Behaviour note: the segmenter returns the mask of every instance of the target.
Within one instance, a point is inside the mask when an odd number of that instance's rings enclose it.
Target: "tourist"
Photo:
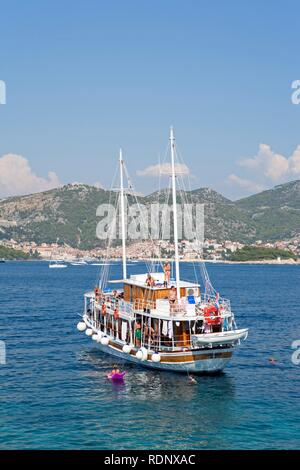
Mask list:
[[[175,307],[177,296],[177,292],[175,287],[173,286],[171,286],[170,293],[169,292],[169,297],[170,311],[174,313]]]
[[[116,364],[113,366],[112,372],[111,370],[111,375],[118,374],[120,374],[120,370]]]
[[[163,266],[164,274],[164,286],[167,287],[169,285],[170,281],[170,277],[171,269],[170,262],[168,261],[164,263],[164,268]]]
[[[155,285],[155,281],[151,275],[150,272],[147,276],[146,283],[146,285],[150,287],[154,287]]]
[[[136,321],[135,328],[135,342],[137,347],[140,347],[141,345],[141,325],[139,321]]]
[[[197,381],[193,375],[189,375],[189,383],[192,385],[197,384]]]

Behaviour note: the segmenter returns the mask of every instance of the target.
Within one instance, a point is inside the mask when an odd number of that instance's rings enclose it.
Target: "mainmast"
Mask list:
[[[175,162],[175,140],[173,130],[173,126],[170,129],[170,135],[171,157],[172,179],[172,189],[173,211],[173,222],[174,226],[173,230],[174,236],[175,260],[175,273],[176,283],[177,299],[180,300],[180,275],[179,264],[178,241],[178,231],[177,212],[176,189],[176,185]]]
[[[122,244],[122,249],[123,271],[123,279],[127,278],[126,254],[126,242],[125,221],[125,214],[124,193],[123,171],[124,160],[123,162],[122,153],[122,149],[120,148],[119,156],[120,170],[120,189],[121,211],[121,222]]]

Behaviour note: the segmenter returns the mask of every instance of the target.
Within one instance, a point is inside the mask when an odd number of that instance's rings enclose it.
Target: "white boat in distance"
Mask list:
[[[214,373],[222,371],[230,359],[235,349],[248,334],[248,329],[237,329],[234,314],[229,300],[223,297],[213,288],[204,263],[194,265],[195,282],[180,279],[180,270],[178,243],[177,202],[175,160],[176,152],[174,135],[171,127],[170,134],[171,166],[171,193],[173,209],[173,236],[175,257],[174,261],[175,267],[174,274],[169,263],[154,268],[158,263],[154,261],[146,262],[148,273],[138,273],[127,276],[125,209],[125,196],[131,187],[124,189],[123,172],[127,173],[121,150],[119,158],[120,174],[120,189],[118,203],[121,217],[122,253],[123,276],[121,280],[109,280],[109,266],[104,263],[100,275],[99,281],[94,290],[84,294],[84,311],[81,320],[76,327],[97,343],[100,350],[121,360],[129,361],[148,368],[189,373]],[[203,291],[197,276],[197,268],[203,280]],[[120,284],[120,288],[116,289],[108,284]],[[181,198],[187,193],[181,192]]]
[[[50,261],[49,264],[49,268],[54,268],[58,269],[65,268],[68,266],[62,261]]]

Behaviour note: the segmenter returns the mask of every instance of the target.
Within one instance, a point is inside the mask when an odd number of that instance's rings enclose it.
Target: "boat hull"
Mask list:
[[[204,350],[182,352],[160,352],[161,360],[160,362],[154,362],[150,359],[142,360],[138,359],[135,355],[136,351],[132,349],[132,353],[124,353],[122,349],[121,345],[115,345],[111,344],[107,345],[103,345],[97,342],[95,345],[98,349],[104,353],[114,356],[123,361],[134,363],[140,366],[158,370],[170,371],[186,373],[195,373],[199,374],[204,373],[217,373],[223,370],[231,358],[233,353],[233,348],[221,350],[220,349]]]

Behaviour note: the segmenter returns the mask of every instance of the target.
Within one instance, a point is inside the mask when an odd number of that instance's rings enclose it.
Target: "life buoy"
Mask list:
[[[103,303],[101,309],[103,317],[104,316],[106,315],[106,305],[107,304]]]
[[[209,325],[219,325],[221,322],[221,317],[217,308],[217,307],[214,306],[204,307],[204,316],[205,322]]]
[[[118,320],[119,316],[119,312],[117,308],[115,308],[114,312],[113,316],[114,314],[114,319],[117,320]]]

